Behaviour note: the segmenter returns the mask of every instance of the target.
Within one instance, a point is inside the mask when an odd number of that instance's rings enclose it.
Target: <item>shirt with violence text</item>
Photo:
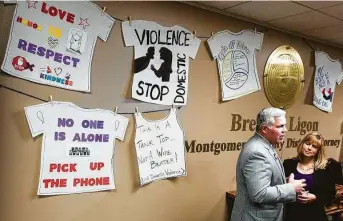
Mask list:
[[[184,28],[179,26],[168,27],[164,27],[154,22],[140,20],[122,22],[122,30],[126,46],[134,46],[134,74],[132,86],[132,97],[145,102],[166,105],[176,104],[181,105],[186,105],[187,101],[188,86],[189,56],[194,59],[201,41],[190,32]]]

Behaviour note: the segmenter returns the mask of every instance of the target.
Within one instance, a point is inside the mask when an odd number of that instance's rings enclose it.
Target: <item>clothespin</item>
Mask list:
[[[254,33],[256,36],[257,31],[256,27],[255,26]]]
[[[49,96],[50,102],[53,102],[52,95]],[[50,104],[53,105],[53,103]]]
[[[129,23],[130,27],[132,23],[132,18],[133,17],[129,16]]]
[[[197,37],[196,36],[196,31],[193,31],[193,38]]]
[[[138,107],[135,107],[135,112],[138,116],[139,112]]]
[[[115,113],[116,115],[118,111],[118,107],[116,105],[115,109]]]
[[[105,6],[102,11],[102,14],[101,15],[103,16],[105,12],[107,7]]]
[[[211,32],[211,38],[213,36],[213,32]]]
[[[175,105],[174,107],[174,102],[172,105],[172,109],[174,109]]]

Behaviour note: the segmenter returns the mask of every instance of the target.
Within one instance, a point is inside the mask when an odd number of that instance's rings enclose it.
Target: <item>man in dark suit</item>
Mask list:
[[[236,179],[237,187],[236,196],[231,216],[231,221],[265,221],[269,220],[278,221],[283,221],[283,203],[296,201],[296,193],[301,191],[305,185],[305,180],[294,180],[292,175],[287,184],[283,167],[275,150],[275,145],[284,141],[286,130],[286,112],[277,108],[268,108],[261,110],[257,117],[256,133],[248,141],[244,146],[239,156],[236,167]]]

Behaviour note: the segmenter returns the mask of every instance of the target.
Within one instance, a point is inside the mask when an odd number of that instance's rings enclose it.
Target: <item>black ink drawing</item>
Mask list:
[[[62,68],[58,67],[59,68],[54,68],[54,71],[57,76],[59,76],[62,72]]]
[[[119,123],[120,124],[118,120],[116,120],[115,123],[115,131],[117,131],[119,127]]]
[[[43,113],[40,111],[38,111],[36,115],[37,115],[37,117],[41,122],[43,125],[45,123]]]
[[[222,65],[222,78],[224,82],[227,87],[234,90],[238,90],[240,88],[245,84],[248,79],[249,75],[249,62],[247,57],[243,52],[238,50],[233,50],[235,51],[230,51],[224,58]]]
[[[68,81],[70,78],[70,74],[68,72],[65,76],[65,77]]]
[[[221,50],[218,56],[218,58],[221,62],[223,60],[228,51],[228,47],[226,46],[221,46]]]
[[[69,156],[90,156],[90,150],[86,147],[72,147],[69,151]]]
[[[55,38],[51,37],[48,37],[48,44],[50,48],[56,48],[58,46],[59,40]]]
[[[137,73],[142,71],[145,70],[148,66],[150,62],[150,60],[154,58],[155,50],[155,48],[153,47],[149,47],[145,56],[140,57],[134,60],[134,73]]]
[[[158,78],[162,78],[162,82],[169,82],[170,78],[170,74],[172,73],[172,60],[173,56],[172,52],[168,49],[164,47],[162,47],[159,51],[160,55],[160,59],[164,60],[163,61],[163,62],[158,70],[153,66],[155,65],[151,65],[151,69],[155,74]]]
[[[72,50],[70,51],[75,52],[81,55],[82,54],[81,47],[82,47],[83,33],[82,31],[76,29],[72,29],[71,32],[71,34],[69,42],[68,47],[67,49]]]

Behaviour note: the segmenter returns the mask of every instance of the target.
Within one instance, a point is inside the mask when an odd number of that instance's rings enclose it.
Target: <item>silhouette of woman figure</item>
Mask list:
[[[164,60],[163,61],[158,71],[154,66],[155,65],[151,65],[151,70],[154,71],[155,75],[159,78],[162,77],[162,82],[169,82],[170,78],[170,74],[172,73],[172,67],[171,69],[172,63],[172,52],[168,49],[164,47],[163,47],[159,50],[160,54],[160,59]]]
[[[155,48],[153,47],[149,47],[147,51],[146,56],[143,56],[138,58],[134,60],[134,73],[138,73],[138,72],[142,71],[147,68],[150,62],[150,60],[154,58],[155,50]]]

